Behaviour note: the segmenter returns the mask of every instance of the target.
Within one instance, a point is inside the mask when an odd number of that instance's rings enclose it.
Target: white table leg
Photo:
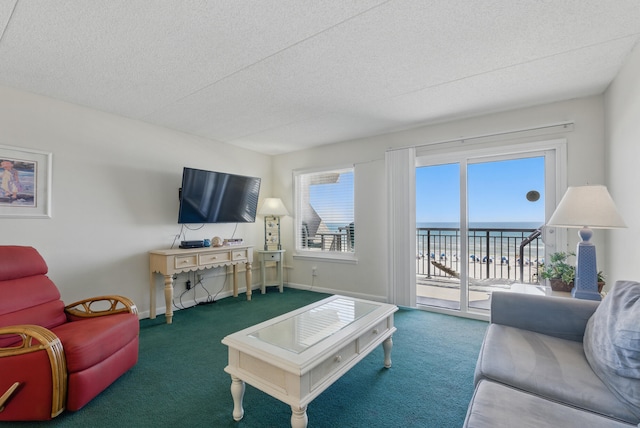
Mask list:
[[[165,286],[164,288],[165,300],[166,310],[165,308],[166,322],[168,324],[172,324],[173,312],[172,304],[173,302],[173,275],[164,275],[164,282]]]
[[[262,258],[261,263],[261,293],[264,294],[266,293],[266,281],[267,283],[266,276],[266,265],[265,256],[261,255]]]
[[[231,375],[232,380],[230,389],[234,404],[233,411],[233,419],[236,421],[240,421],[243,417],[244,413],[243,406],[243,398],[245,390],[245,383],[241,379]]]
[[[291,424],[292,428],[306,428],[308,423],[308,419],[306,411],[306,406],[299,408],[291,406],[292,412],[291,420]]]
[[[246,293],[247,301],[251,301],[252,291],[252,287],[251,289],[252,281],[252,265],[250,261],[246,261],[246,270],[245,274],[246,280]]]
[[[389,336],[382,344],[384,352],[384,367],[386,368],[390,368],[392,363],[391,360],[391,351],[393,343],[392,340],[392,336]]]
[[[150,319],[155,319],[156,317],[156,291],[155,276],[155,272],[150,272]]]

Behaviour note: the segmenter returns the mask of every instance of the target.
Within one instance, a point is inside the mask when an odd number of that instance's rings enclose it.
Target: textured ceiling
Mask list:
[[[21,89],[269,154],[276,154],[458,118],[602,93],[617,73],[640,36],[640,1],[636,0],[234,0],[205,1],[201,0],[0,0],[0,85]]]

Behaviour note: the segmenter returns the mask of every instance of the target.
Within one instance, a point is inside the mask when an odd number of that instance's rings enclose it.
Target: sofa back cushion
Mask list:
[[[21,311],[50,302],[60,300],[60,295],[59,291],[53,282],[45,275],[38,275],[29,277],[4,281],[0,281],[0,316]],[[31,324],[37,324],[35,321]]]
[[[46,275],[48,269],[46,263],[37,251],[33,247],[10,246],[0,246],[0,327],[24,324],[34,324],[47,328],[51,328],[66,322],[63,303],[60,299],[60,293],[55,285]],[[16,337],[4,336],[0,337],[0,347],[15,342]]]
[[[0,281],[10,280],[14,279],[27,277],[35,275],[44,275],[49,271],[45,261],[33,247],[17,246],[0,246]]]
[[[590,365],[595,373],[620,400],[627,404],[632,412],[640,418],[640,283],[631,281],[618,281],[604,299],[588,322],[585,332],[583,343],[585,354]]]

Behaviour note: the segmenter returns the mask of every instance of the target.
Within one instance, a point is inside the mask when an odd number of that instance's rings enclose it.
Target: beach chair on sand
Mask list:
[[[432,259],[431,263],[433,266],[454,277],[459,279],[460,277],[459,273],[448,267]]]
[[[441,270],[449,275],[458,279],[460,279],[460,274],[456,271],[450,268],[445,265],[434,260],[431,260],[431,264],[435,267]],[[486,286],[486,284],[482,283],[482,281],[477,280],[470,278],[469,279],[469,284],[472,285]]]

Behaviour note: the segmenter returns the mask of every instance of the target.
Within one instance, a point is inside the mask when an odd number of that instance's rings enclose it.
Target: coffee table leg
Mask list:
[[[306,411],[306,406],[299,408],[291,406],[292,412],[291,420],[291,424],[292,428],[306,428],[308,423],[308,419]]]
[[[390,368],[392,363],[391,360],[391,351],[393,343],[392,341],[392,337],[390,336],[383,342],[384,358],[384,367],[386,368]]]
[[[245,390],[245,383],[241,379],[231,375],[232,380],[230,389],[234,404],[233,411],[233,417],[235,421],[239,421],[243,418],[244,412],[242,404],[243,404],[243,397]]]

